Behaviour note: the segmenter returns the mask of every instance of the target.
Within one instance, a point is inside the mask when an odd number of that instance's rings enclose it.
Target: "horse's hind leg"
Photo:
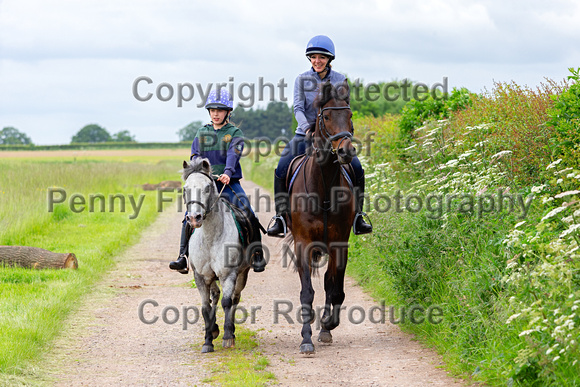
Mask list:
[[[202,347],[202,353],[212,352],[214,351],[213,340],[214,339],[212,330],[216,322],[215,306],[212,308],[210,296],[210,287],[205,282],[204,277],[195,272],[194,271],[195,281],[201,298],[202,310],[202,314],[205,324],[205,341]]]
[[[222,284],[223,294],[222,301],[222,305],[224,312],[224,324],[223,347],[228,348],[235,346],[235,334],[234,315],[235,311],[234,302],[234,293],[236,278],[236,274],[233,270],[228,276],[219,280]]]
[[[247,269],[238,274],[236,281],[233,297],[233,304],[234,308],[238,305],[241,295],[242,290],[245,288],[247,282],[248,274],[250,268],[248,267]],[[235,314],[235,310],[233,313]]]

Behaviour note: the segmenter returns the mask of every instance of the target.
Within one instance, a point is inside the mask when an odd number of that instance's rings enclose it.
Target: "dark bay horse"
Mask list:
[[[351,141],[353,133],[352,112],[349,105],[350,97],[347,81],[336,87],[328,82],[322,85],[314,104],[318,114],[312,139],[312,147],[302,161],[296,159],[290,167],[289,176],[293,181],[290,188],[291,209],[288,223],[294,242],[295,264],[301,280],[300,302],[303,327],[301,333],[303,338],[300,348],[300,353],[311,354],[315,352],[312,337],[311,324],[316,317],[312,307],[314,292],[311,279],[317,267],[320,266],[324,255],[328,256],[327,267],[324,278],[325,306],[321,321],[321,330],[317,340],[328,343],[332,342],[331,331],[340,324],[340,309],[345,297],[344,282],[348,251],[348,242],[355,215],[355,197],[351,178],[344,167],[350,163],[356,153]]]

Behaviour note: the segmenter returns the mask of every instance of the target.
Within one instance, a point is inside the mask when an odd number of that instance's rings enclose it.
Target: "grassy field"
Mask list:
[[[156,152],[146,151],[130,155],[121,155],[109,151],[98,154],[61,155],[56,152],[41,152],[34,157],[10,158],[3,154],[0,163],[0,245],[15,245],[34,246],[57,252],[74,252],[79,260],[79,270],[33,270],[18,268],[0,267],[0,381],[29,373],[41,353],[58,333],[61,322],[73,311],[77,300],[115,264],[114,257],[125,248],[138,240],[139,233],[155,219],[159,211],[155,192],[142,190],[141,185],[147,183],[157,183],[164,180],[179,180],[182,155],[163,156]],[[52,188],[66,193],[66,200],[50,207],[49,192]],[[103,210],[100,199],[90,211],[89,198],[101,194],[105,199]],[[111,195],[117,195],[112,207],[109,201]],[[76,205],[70,200],[74,194],[77,198]],[[125,211],[121,209],[121,200],[125,200]],[[81,198],[87,201],[85,205],[79,205]],[[135,202],[135,209],[130,204],[131,197]],[[55,201],[63,196],[54,194]]]

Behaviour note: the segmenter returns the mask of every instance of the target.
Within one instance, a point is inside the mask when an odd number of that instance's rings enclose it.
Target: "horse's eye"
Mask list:
[[[210,192],[210,187],[209,185],[205,187],[204,192],[205,194],[206,192],[206,194]]]
[[[327,115],[324,115],[323,117],[325,121],[327,121],[331,118]]]

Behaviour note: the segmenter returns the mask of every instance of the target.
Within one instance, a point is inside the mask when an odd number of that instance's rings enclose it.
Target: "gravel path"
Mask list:
[[[211,354],[201,355],[200,350],[203,341],[203,326],[200,322],[183,330],[182,319],[172,325],[164,323],[161,318],[163,307],[176,306],[182,316],[182,306],[200,306],[198,291],[188,286],[193,277],[174,273],[167,268],[168,262],[176,257],[182,214],[166,210],[143,235],[142,240],[119,257],[119,263],[81,304],[78,312],[65,323],[65,335],[58,339],[45,364],[58,385],[66,386],[151,385],[203,385],[202,380],[211,374],[207,359]],[[313,357],[298,354],[301,326],[296,321],[296,309],[299,304],[299,279],[292,267],[285,267],[281,253],[283,240],[265,237],[265,244],[272,254],[266,272],[258,274],[251,272],[241,303],[247,310],[256,309],[254,323],[249,317],[244,326],[258,331],[261,351],[271,360],[268,370],[274,373],[282,386],[328,385],[355,386],[412,386],[464,384],[439,368],[441,360],[431,351],[423,347],[393,324],[371,323],[367,317],[361,324],[350,323],[343,312],[340,326],[333,332],[334,340],[332,344],[315,343],[317,352]],[[355,307],[368,311],[378,304],[347,278],[345,304],[347,313]],[[147,304],[144,316],[147,320],[160,316],[155,324],[143,324],[138,315],[139,305],[147,300],[153,300],[159,305]],[[322,305],[323,276],[314,279],[316,294],[315,305]],[[283,310],[291,305],[290,322],[281,315],[275,324],[274,303]],[[265,226],[272,214],[260,208],[259,218]],[[250,196],[257,186],[244,181],[245,190]]]

